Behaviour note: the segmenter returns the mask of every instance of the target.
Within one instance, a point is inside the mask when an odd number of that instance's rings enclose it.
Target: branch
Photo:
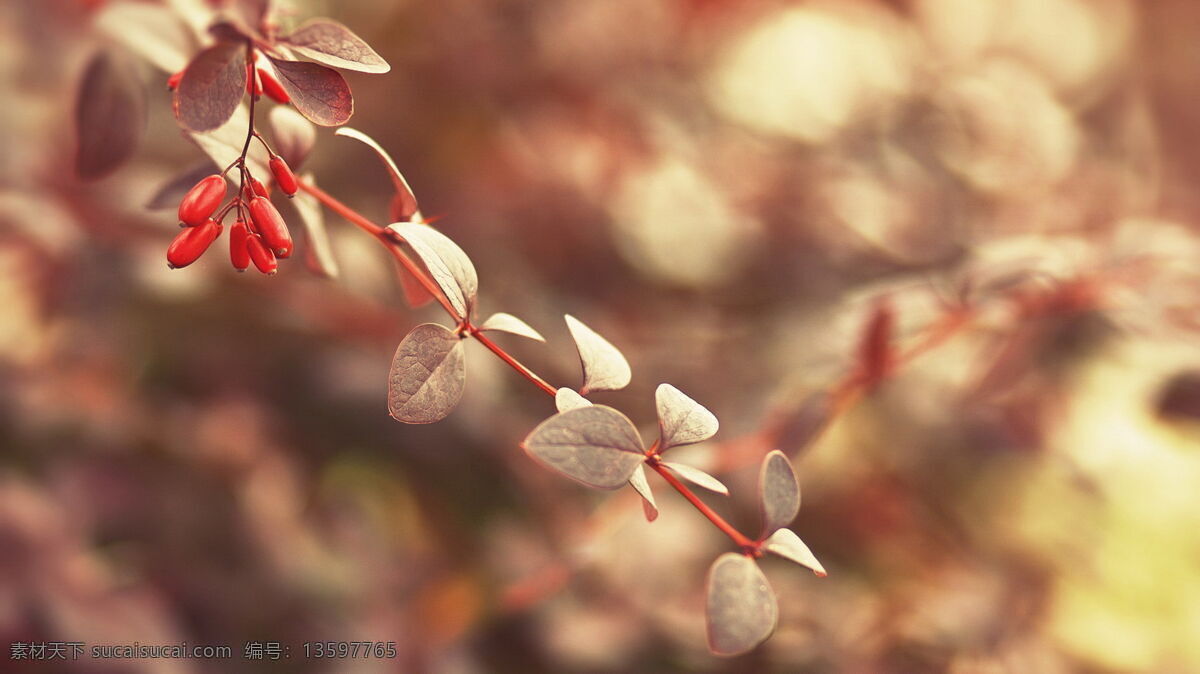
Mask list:
[[[452,319],[459,323],[459,329],[471,336],[524,378],[549,396],[554,397],[558,390],[551,385],[485,335],[468,319],[460,319],[440,289],[423,268],[403,251],[400,246],[401,241],[388,229],[373,222],[356,211],[309,182],[298,180],[299,188],[313,196],[331,210],[380,241],[406,270],[413,274],[426,290],[430,292]],[[658,473],[702,514],[744,551],[757,551],[759,545],[737,530],[706,504],[689,488],[668,471],[655,457],[649,457],[646,463]]]

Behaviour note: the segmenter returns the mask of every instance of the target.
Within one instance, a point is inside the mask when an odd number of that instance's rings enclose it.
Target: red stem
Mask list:
[[[550,396],[556,396],[558,390],[528,368],[515,359],[481,332],[476,326],[468,324],[467,330],[470,335],[524,377]]]
[[[514,370],[551,397],[555,397],[558,390],[520,362],[485,335],[467,319],[460,317],[428,274],[399,247],[400,242],[388,229],[373,222],[314,185],[302,180],[298,180],[299,189],[309,193],[328,208],[380,241],[406,270],[413,274],[426,290],[432,294],[451,317],[459,323],[459,329],[469,335],[491,351]],[[679,493],[745,552],[757,552],[758,545],[737,530],[706,504],[689,488],[668,471],[655,456],[647,457],[646,463],[657,472]]]
[[[758,545],[737,530],[706,504],[693,492],[677,478],[656,458],[650,456],[645,463],[657,472],[720,530],[724,533],[737,545],[745,551],[757,551]]]

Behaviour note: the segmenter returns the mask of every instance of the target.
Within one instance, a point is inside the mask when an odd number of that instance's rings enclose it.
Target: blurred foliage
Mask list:
[[[398,160],[431,217],[475,259],[485,311],[512,311],[550,338],[549,347],[513,339],[512,350],[557,386],[579,381],[562,313],[579,316],[624,350],[634,367],[633,388],[596,397],[652,427],[654,386],[669,380],[721,417],[719,441],[683,451],[731,485],[733,499],[708,499],[742,529],[754,530],[753,463],[727,458],[771,418],[789,418],[854,367],[860,334],[880,296],[894,309],[898,344],[921,337],[961,297],[974,309],[970,323],[897,371],[808,444],[787,441],[806,495],[797,529],[831,572],[823,581],[783,561],[763,562],[781,601],[781,628],[759,651],[729,662],[707,655],[702,620],[703,570],[728,543],[653,477],[663,515],[647,525],[633,493],[597,496],[536,466],[516,443],[554,408],[540,393],[478,349],[462,407],[434,427],[401,426],[387,416],[384,381],[393,348],[408,328],[438,314],[404,309],[388,256],[354,229],[330,220],[343,279],[323,282],[291,264],[273,279],[235,275],[219,253],[174,273],[163,262],[175,214],[142,208],[157,189],[202,156],[177,133],[162,72],[145,65],[149,128],[132,162],[104,181],[82,185],[70,176],[72,102],[84,64],[102,40],[92,25],[107,2],[16,0],[0,7],[0,301],[0,640],[232,644],[236,662],[140,661],[118,671],[262,671],[237,657],[247,640],[291,643],[290,671],[392,671],[395,663],[298,661],[299,643],[312,640],[396,640],[404,672],[698,671],[1176,672],[1200,670],[1200,417],[1195,382],[1200,366],[1200,203],[1196,196],[1200,6],[1185,0],[912,0],[844,2],[664,0],[296,2],[295,17],[328,14],[354,28],[394,66],[388,76],[349,76],[358,110],[350,124],[375,136]],[[388,208],[389,179],[362,147],[321,131],[310,166],[326,190],[380,221]]]

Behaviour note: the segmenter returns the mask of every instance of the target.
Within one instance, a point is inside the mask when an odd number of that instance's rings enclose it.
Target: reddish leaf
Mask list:
[[[200,52],[187,66],[175,95],[175,108],[177,117],[183,125],[194,131],[205,131],[218,128],[232,117],[245,91],[247,76],[245,58],[246,45],[239,42],[221,42]]]
[[[78,142],[76,161],[76,171],[79,178],[93,180],[108,174],[129,158],[136,148],[145,120],[145,92],[130,65],[119,61],[106,52],[100,52],[93,57],[85,70],[76,103],[75,118]]]
[[[433,301],[434,297],[414,275],[406,269],[402,267],[398,267],[398,275],[405,300],[411,308],[419,308]]]
[[[292,103],[300,113],[315,124],[323,126],[337,126],[349,120],[353,113],[353,101],[349,87],[342,76],[334,70],[312,63],[292,61],[270,58],[282,85],[292,99]]]
[[[369,45],[341,23],[325,18],[317,18],[306,22],[281,41],[287,44],[296,52],[303,56],[323,64],[339,68],[370,73],[387,73],[391,67]]]

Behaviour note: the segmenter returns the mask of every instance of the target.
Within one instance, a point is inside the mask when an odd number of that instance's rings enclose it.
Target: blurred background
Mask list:
[[[631,388],[594,398],[622,409],[653,438],[653,388],[669,381],[715,412],[723,425],[714,442],[674,451],[729,483],[733,497],[704,496],[743,531],[756,532],[755,465],[775,445],[793,457],[806,496],[794,528],[830,571],[824,580],[779,559],[762,563],[782,606],[778,633],[754,653],[727,661],[707,654],[702,613],[705,569],[729,542],[653,475],[662,517],[648,525],[632,492],[594,493],[539,468],[517,445],[553,409],[550,400],[471,342],[466,396],[445,422],[405,427],[387,416],[385,378],[394,347],[412,325],[444,318],[436,307],[406,309],[387,253],[348,224],[328,217],[341,278],[324,281],[291,260],[272,278],[230,270],[223,243],[187,270],[168,271],[163,252],[177,230],[174,211],[144,208],[163,184],[204,157],[176,128],[162,70],[139,65],[147,96],[146,133],[130,163],[95,183],[73,178],[75,90],[95,49],[129,43],[98,27],[115,1],[17,0],[0,8],[0,564],[0,641],[230,644],[234,659],[5,664],[0,671],[220,672],[1200,672],[1200,200],[1196,199],[1200,6],[1187,0],[910,0],[843,2],[760,0],[468,0],[286,3],[283,25],[324,14],[349,25],[393,65],[389,75],[347,74],[357,103],[350,125],[374,136],[393,154],[431,217],[471,255],[480,274],[482,312],[511,311],[548,336],[549,345],[498,338],[554,385],[579,385],[579,368],[561,314],[576,315],[625,351],[635,371]],[[383,223],[391,184],[367,148],[321,130],[309,166],[324,189]],[[862,362],[864,325],[890,315],[897,364],[883,381],[838,406],[829,397]],[[396,641],[395,660],[304,660],[303,641]],[[243,645],[257,641],[291,645],[289,661],[243,661]]]

